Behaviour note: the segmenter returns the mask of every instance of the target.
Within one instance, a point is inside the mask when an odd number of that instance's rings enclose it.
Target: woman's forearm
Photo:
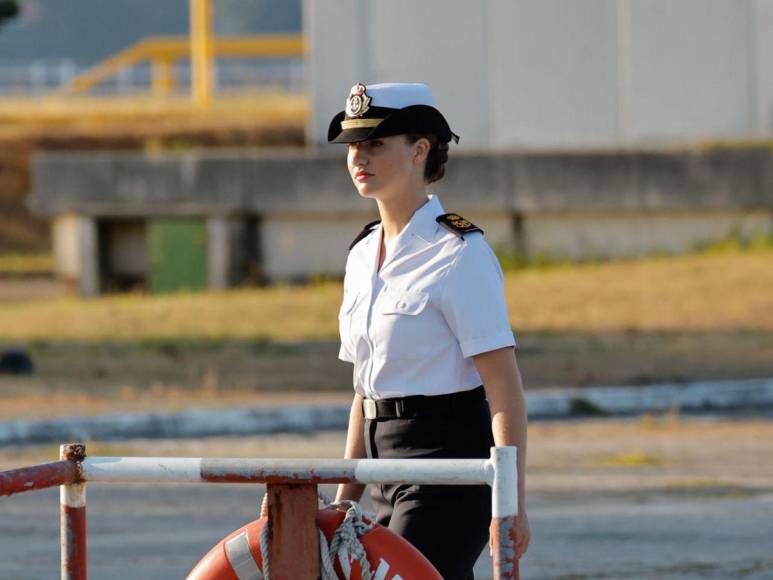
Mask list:
[[[521,375],[512,351],[504,350],[490,356],[476,360],[484,380],[492,418],[492,433],[496,446],[516,446],[518,450],[517,459],[518,478],[517,482],[518,504],[519,513],[525,509],[525,481],[527,446],[527,411]]]
[[[366,453],[364,437],[364,419],[362,413],[362,395],[355,394],[350,412],[344,458],[362,458],[366,457]],[[365,489],[366,485],[362,484],[347,483],[339,485],[336,495],[336,501],[347,500],[360,501]]]
[[[519,513],[525,510],[525,484],[527,437],[527,415],[525,401],[520,385],[516,387],[503,385],[497,391],[501,392],[508,388],[514,391],[510,397],[505,397],[495,402],[489,401],[492,415],[492,430],[495,446],[517,446],[517,468],[518,476],[517,481],[518,507]]]

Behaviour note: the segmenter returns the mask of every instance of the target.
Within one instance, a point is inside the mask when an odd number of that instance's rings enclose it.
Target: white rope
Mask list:
[[[338,508],[347,507],[346,514],[330,541],[328,551],[329,557],[332,561],[338,555],[346,580],[350,580],[350,560],[356,560],[360,566],[360,575],[363,580],[371,580],[371,572],[366,552],[359,539],[374,527],[374,522],[366,523],[363,519],[362,509],[357,502],[346,500],[339,503],[330,505],[330,507]],[[338,580],[336,573],[329,577],[323,575],[323,580]],[[324,547],[321,542],[320,550],[324,553]]]
[[[268,522],[266,522],[261,531],[260,540],[260,546],[263,562],[262,571],[264,580],[270,580],[269,534],[268,533],[269,529]]]
[[[337,503],[328,503],[328,499],[320,494],[320,499],[325,503],[325,507],[339,508],[346,508],[346,513],[344,519],[335,532],[329,543],[321,530],[319,531],[320,543],[321,576],[322,580],[339,580],[339,575],[335,572],[334,563],[337,555],[346,580],[350,580],[351,574],[351,560],[358,562],[360,567],[360,575],[362,580],[371,580],[371,572],[366,552],[359,538],[372,529],[375,525],[372,521],[368,523],[364,521],[362,509],[357,502],[347,500]],[[261,529],[260,546],[263,559],[263,576],[265,580],[270,580],[270,568],[268,524]]]

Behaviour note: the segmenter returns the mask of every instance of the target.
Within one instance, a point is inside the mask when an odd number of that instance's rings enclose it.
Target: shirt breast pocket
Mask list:
[[[378,310],[379,317],[376,325],[380,344],[386,359],[407,358],[422,358],[426,353],[427,339],[430,335],[429,321],[426,316],[427,306],[429,302],[429,293],[421,291],[410,291],[406,292],[391,292],[381,297]]]

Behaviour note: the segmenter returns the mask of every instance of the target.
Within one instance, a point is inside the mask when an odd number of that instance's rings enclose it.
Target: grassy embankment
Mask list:
[[[506,294],[512,327],[520,331],[547,332],[595,332],[722,331],[753,330],[773,331],[773,248],[743,249],[726,248],[683,257],[661,257],[593,264],[565,264],[506,272]],[[342,290],[339,282],[322,282],[302,287],[277,287],[220,292],[153,296],[120,295],[88,300],[65,298],[55,300],[0,303],[0,341],[101,340],[147,341],[162,340],[196,341],[241,340],[296,341],[327,339],[337,337],[337,311]]]
[[[262,92],[227,96],[222,94],[207,110],[192,107],[188,98],[175,97],[164,100],[133,95],[129,98],[84,98],[0,99],[0,275],[8,275],[6,254],[15,254],[11,275],[25,274],[24,255],[45,253],[50,246],[48,222],[28,212],[26,201],[31,185],[30,164],[33,154],[48,151],[83,151],[126,150],[154,152],[176,152],[197,149],[276,147],[299,147],[303,145],[307,104],[305,96]]]

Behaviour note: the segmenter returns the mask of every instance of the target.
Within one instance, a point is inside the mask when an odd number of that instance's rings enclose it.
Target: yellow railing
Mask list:
[[[92,68],[74,78],[65,88],[60,91],[61,95],[83,94],[114,76],[124,69],[146,61],[151,62],[152,78],[152,91],[155,96],[166,96],[173,92],[176,86],[174,67],[177,61],[191,58],[191,45],[189,39],[184,37],[159,37],[146,39],[99,63]],[[302,57],[304,52],[303,38],[299,35],[267,35],[263,36],[215,38],[213,45],[214,58],[281,58]]]
[[[48,134],[60,127],[65,131],[75,127],[86,134],[99,134],[110,126],[112,131],[150,133],[172,126],[197,131],[203,127],[236,127],[277,126],[303,129],[308,109],[307,97],[301,94],[290,94],[277,87],[254,87],[258,90],[225,91],[213,98],[212,61],[217,58],[302,58],[305,52],[302,35],[267,35],[243,37],[214,37],[212,0],[190,0],[190,36],[148,38],[108,58],[76,77],[64,87],[40,97],[0,98],[0,139],[44,132]],[[93,89],[128,68],[146,62],[151,64],[151,83],[148,92],[106,96],[93,94]],[[191,64],[190,95],[177,90],[176,65],[180,60],[189,60]]]

